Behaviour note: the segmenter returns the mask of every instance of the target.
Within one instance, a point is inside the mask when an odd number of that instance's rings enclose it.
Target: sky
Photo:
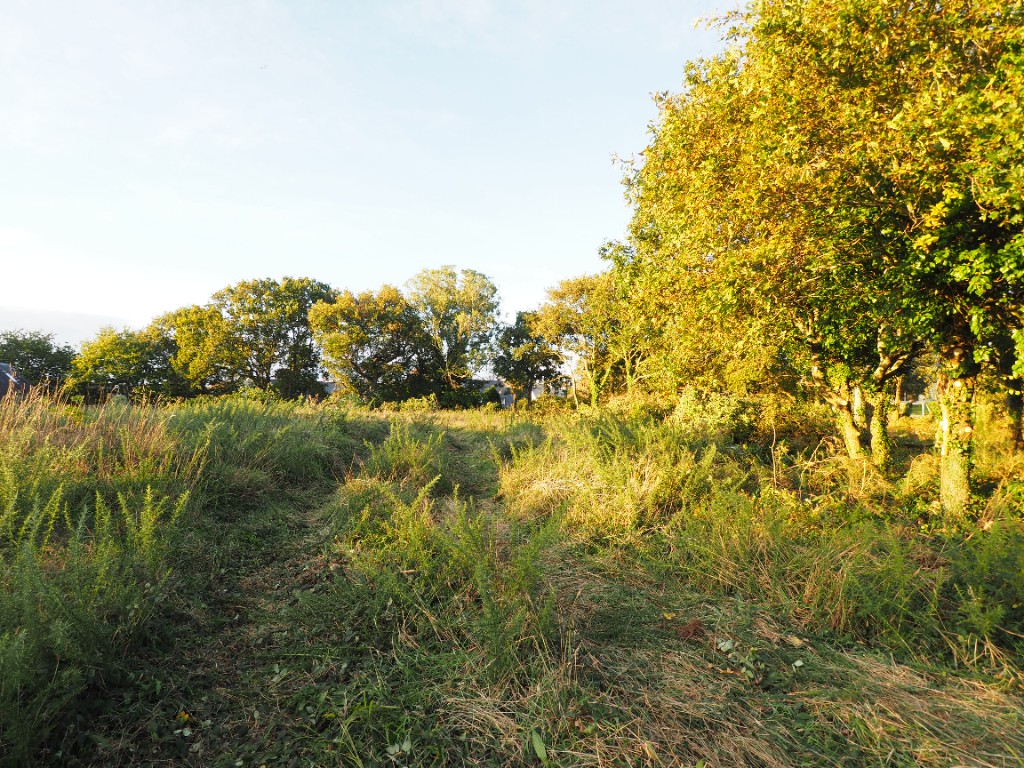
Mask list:
[[[721,50],[719,31],[697,20],[720,15],[736,5],[722,0],[73,0],[2,0],[0,18],[0,329],[44,330],[74,345],[106,326],[140,328],[165,311],[206,302],[214,291],[249,278],[311,277],[354,292],[404,283],[422,269],[447,265],[484,272],[497,284],[506,318],[542,303],[546,290],[566,278],[600,271],[600,244],[624,236],[630,215],[615,157],[630,159],[642,152],[657,114],[651,94],[681,89],[686,61]]]

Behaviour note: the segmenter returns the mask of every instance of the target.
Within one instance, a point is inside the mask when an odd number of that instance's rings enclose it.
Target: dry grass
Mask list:
[[[937,678],[873,655],[847,652],[840,656],[839,662],[853,673],[856,686],[837,690],[810,689],[794,691],[794,698],[804,703],[820,722],[856,744],[873,760],[916,765],[957,765],[999,768],[1024,764],[1024,707],[1019,696],[991,684],[947,677]]]

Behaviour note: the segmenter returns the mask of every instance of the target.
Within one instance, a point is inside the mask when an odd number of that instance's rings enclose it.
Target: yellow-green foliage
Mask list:
[[[566,528],[582,535],[628,540],[665,524],[674,517],[700,504],[713,487],[722,490],[738,488],[747,481],[748,471],[735,461],[723,460],[715,444],[689,444],[684,438],[684,428],[672,423],[661,425],[651,419],[628,421],[605,414],[582,417],[564,417],[548,423],[549,440],[540,450],[524,449],[516,452],[516,461],[502,469],[502,487],[514,510],[526,518],[562,510]]]

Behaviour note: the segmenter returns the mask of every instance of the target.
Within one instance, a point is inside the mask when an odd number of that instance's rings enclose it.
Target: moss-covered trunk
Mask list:
[[[969,513],[972,481],[975,376],[951,372],[943,372],[939,375],[937,391],[940,411],[939,438],[940,468],[940,497],[943,511],[947,518],[960,521]]]
[[[811,378],[823,400],[831,407],[836,419],[836,425],[848,455],[856,459],[862,458],[864,454],[861,439],[861,430],[857,423],[851,383],[849,379],[848,370],[841,370],[836,375],[830,376],[826,373],[821,357],[816,345],[811,343],[811,363],[810,370]]]
[[[892,450],[893,444],[888,432],[889,422],[889,414],[892,404],[892,394],[885,389],[871,394],[868,398],[873,410],[870,422],[870,441],[872,461],[877,468],[885,472],[892,464]]]

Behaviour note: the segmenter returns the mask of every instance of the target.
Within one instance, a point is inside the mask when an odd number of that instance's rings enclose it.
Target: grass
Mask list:
[[[167,426],[167,414],[111,407],[83,411],[52,403],[37,395],[22,401],[0,400],[0,609],[0,744],[15,763],[26,764],[35,750],[60,727],[62,715],[75,702],[91,694],[122,657],[142,644],[168,573],[167,554],[173,542],[175,523],[187,506],[203,462],[202,449],[179,450]]]
[[[125,472],[85,470],[65,455],[10,451],[10,474],[27,479],[49,466],[37,488],[4,480],[5,498],[17,497],[15,530],[32,546],[4,543],[4,557],[31,550],[40,567],[4,581],[0,606],[34,600],[36,614],[3,614],[2,668],[36,668],[38,689],[23,682],[10,713],[35,712],[30,725],[4,731],[16,765],[353,765],[357,766],[534,765],[582,766],[1019,765],[1024,758],[1024,713],[1018,672],[1024,579],[1016,458],[994,439],[978,466],[993,482],[976,531],[944,530],[924,489],[931,468],[899,425],[903,479],[897,481],[832,456],[810,438],[805,451],[775,442],[735,446],[729,432],[635,414],[551,415],[535,422],[520,414],[434,411],[391,414],[230,398],[119,415],[136,426],[114,458],[86,426],[59,445]],[[136,571],[108,571],[120,586],[104,594],[120,610],[76,624],[38,609],[98,592],[86,574],[97,541],[109,541]],[[32,428],[78,420],[105,435],[121,434],[100,414],[38,404]],[[23,431],[12,443],[49,451],[58,442]],[[53,497],[63,483],[87,503],[82,513]],[[18,644],[47,637],[35,667]],[[125,592],[139,573],[154,574],[141,594]],[[97,637],[65,633],[64,626],[104,628]]]

